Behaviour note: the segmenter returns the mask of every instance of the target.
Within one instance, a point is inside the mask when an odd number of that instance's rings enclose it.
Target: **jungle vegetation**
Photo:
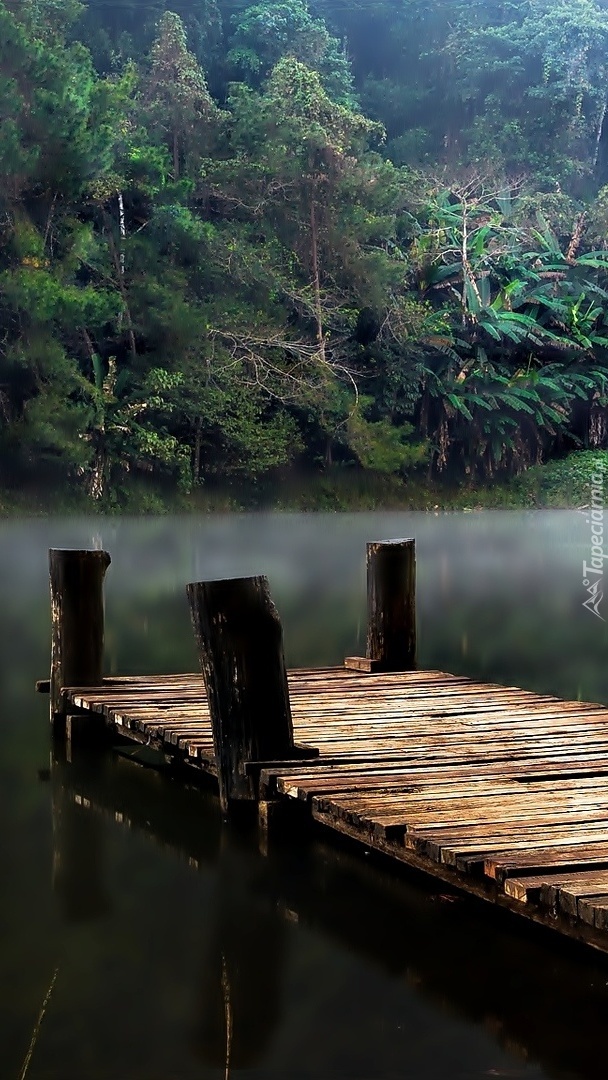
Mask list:
[[[251,483],[285,470],[321,470],[333,463],[386,475],[408,476],[415,472],[481,481],[508,476],[574,449],[604,449],[608,444],[608,1],[592,0],[238,0],[0,0],[0,484],[18,486],[32,481],[71,487],[101,501],[117,497],[128,477],[141,476],[188,491],[233,477]]]

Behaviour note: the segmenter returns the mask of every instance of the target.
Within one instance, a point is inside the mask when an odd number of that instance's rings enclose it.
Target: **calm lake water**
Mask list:
[[[584,608],[583,561],[590,553],[589,526],[582,512],[528,514],[233,515],[192,518],[13,521],[0,523],[0,866],[0,1077],[33,1080],[213,1080],[229,1076],[252,1080],[418,1080],[495,1077],[598,1078],[607,1072],[608,961],[467,899],[449,895],[431,881],[393,872],[355,848],[340,848],[324,835],[303,846],[260,853],[254,839],[222,829],[214,797],[112,754],[66,758],[59,748],[50,754],[46,699],[33,694],[33,683],[48,672],[49,632],[47,556],[48,546],[105,546],[113,556],[106,587],[107,671],[125,673],[193,670],[196,666],[184,586],[193,579],[266,572],[283,620],[289,665],[337,663],[365,646],[365,540],[417,537],[420,663],[569,696],[608,701],[608,629]]]

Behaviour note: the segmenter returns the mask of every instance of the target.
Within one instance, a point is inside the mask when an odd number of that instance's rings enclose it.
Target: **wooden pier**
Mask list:
[[[171,761],[218,779],[224,810],[239,801],[255,802],[266,828],[280,815],[289,828],[289,809],[380,852],[457,887],[608,952],[608,708],[475,681],[439,671],[416,671],[413,594],[387,611],[389,591],[378,588],[378,574],[413,585],[413,543],[380,547],[381,567],[375,560],[374,544],[367,553],[371,627],[366,658],[348,658],[344,667],[284,672],[280,628],[263,579],[246,579],[247,620],[239,616],[238,597],[243,595],[243,582],[206,583],[188,588],[204,674],[103,679],[98,685],[61,687],[52,711],[55,718],[67,717],[67,735],[107,731],[155,749]],[[391,625],[398,626],[400,644],[396,651]],[[393,670],[405,655],[407,670]],[[376,614],[380,602],[384,623]]]

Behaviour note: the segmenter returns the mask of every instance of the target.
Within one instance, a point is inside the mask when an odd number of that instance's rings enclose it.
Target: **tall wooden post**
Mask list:
[[[366,657],[348,657],[345,661],[346,668],[370,672],[394,672],[414,670],[416,666],[416,609],[415,594],[416,568],[414,539],[367,543],[367,634]]]
[[[49,549],[52,628],[50,687],[50,709],[52,722],[58,722],[64,711],[60,689],[65,686],[98,686],[102,680],[104,627],[103,580],[111,559],[107,552],[98,550]]]
[[[259,577],[191,583],[187,587],[193,625],[208,696],[218,774],[222,810],[225,816],[234,801],[256,799],[255,780],[245,769],[247,761],[291,760],[296,754],[283,649],[282,626],[265,577]]]
[[[415,539],[405,539],[378,543],[367,543],[367,583],[368,621],[366,657],[378,663],[379,669],[386,672],[413,670],[416,666]]]

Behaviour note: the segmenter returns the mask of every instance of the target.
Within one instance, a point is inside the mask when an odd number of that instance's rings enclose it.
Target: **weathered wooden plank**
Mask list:
[[[314,768],[286,757],[243,763],[243,771],[264,800],[288,797],[309,804],[300,808],[332,827],[476,893],[486,888],[521,910],[547,913],[543,918],[561,920],[562,928],[586,926],[594,941],[608,930],[608,916],[602,906],[608,874],[608,708],[596,703],[566,702],[554,697],[435,672],[373,673],[341,669],[287,672],[294,740],[314,742],[322,753]],[[72,688],[68,700],[81,703],[131,738],[163,749],[167,756],[180,755],[197,768],[212,774],[215,762],[209,710],[200,674],[104,681],[100,687]]]
[[[489,856],[484,863],[484,874],[502,884],[510,876],[521,876],[538,875],[549,867],[558,872],[591,870],[595,868],[608,869],[608,843],[600,843],[587,846],[569,847],[555,847],[540,851],[534,848],[513,853],[506,852],[496,856]]]
[[[565,885],[560,886],[557,898],[557,906],[559,911],[572,917],[577,917],[579,913],[579,902],[583,900],[589,900],[608,896],[608,880],[596,882],[590,880],[584,883]],[[590,923],[593,925],[593,918]]]
[[[541,895],[541,890],[551,882],[557,886],[581,879],[579,874],[557,874],[556,878],[551,877],[551,870],[537,876],[507,878],[504,882],[504,894],[523,903],[538,903]]]
[[[442,851],[440,861],[446,865],[454,866],[464,874],[482,873],[489,859],[499,859],[503,856],[510,856],[520,851],[526,853],[533,849],[536,854],[547,852],[550,857],[553,852],[558,854],[554,864],[559,867],[564,865],[559,858],[559,851],[566,847],[572,857],[573,865],[577,865],[576,852],[585,849],[591,844],[608,844],[608,832],[605,828],[591,829],[579,834],[564,828],[562,833],[557,831],[544,840],[540,829],[519,840],[516,836],[510,843],[503,844],[492,842],[478,848],[472,846],[457,853]],[[554,865],[550,858],[550,865]]]
[[[472,781],[439,777],[436,783],[423,777],[415,781],[406,779],[395,787],[387,785],[378,791],[348,793],[332,796],[335,803],[372,811],[390,803],[391,812],[408,813],[411,821],[417,813],[437,821],[442,812],[446,823],[456,825],[460,819],[472,824],[480,820],[505,821],[522,808],[527,812],[542,814],[547,808],[561,806],[574,810],[599,798],[602,803],[608,798],[604,775],[565,779],[558,783],[554,779],[531,780],[525,784],[518,782],[516,777],[501,779],[476,778]],[[469,817],[473,811],[480,817]]]
[[[365,657],[353,656],[349,656],[344,658],[344,665],[345,669],[359,672],[374,673],[382,671],[382,661],[379,659],[373,659]]]
[[[275,792],[308,801],[315,795],[350,794],[398,786],[408,780],[449,780],[450,776],[456,779],[501,779],[516,778],[520,781],[531,780],[536,772],[544,777],[548,772],[557,784],[563,779],[588,778],[590,772],[603,775],[608,790],[608,757],[604,755],[594,758],[578,759],[569,755],[560,760],[527,762],[528,774],[521,774],[521,762],[504,761],[493,765],[474,767],[469,765],[457,766],[443,765],[441,772],[431,765],[405,766],[396,764],[394,760],[386,762],[365,757],[362,764],[322,758],[316,775],[311,772],[301,773],[297,766],[288,771],[283,768],[280,775],[270,764],[261,777],[261,785],[272,785]]]
[[[601,839],[608,839],[608,809],[604,807],[603,816],[593,811],[592,820],[582,815],[573,819],[567,814],[550,814],[545,821],[541,816],[531,820],[524,817],[510,823],[509,827],[502,830],[493,825],[463,827],[461,836],[450,841],[436,838],[432,832],[414,827],[405,831],[404,842],[432,860],[443,862],[472,873],[473,868],[483,863],[486,857],[504,851],[554,846],[556,842],[575,844]]]
[[[595,927],[600,930],[608,930],[608,895],[591,898],[581,898],[578,903],[577,915],[582,922]]]

